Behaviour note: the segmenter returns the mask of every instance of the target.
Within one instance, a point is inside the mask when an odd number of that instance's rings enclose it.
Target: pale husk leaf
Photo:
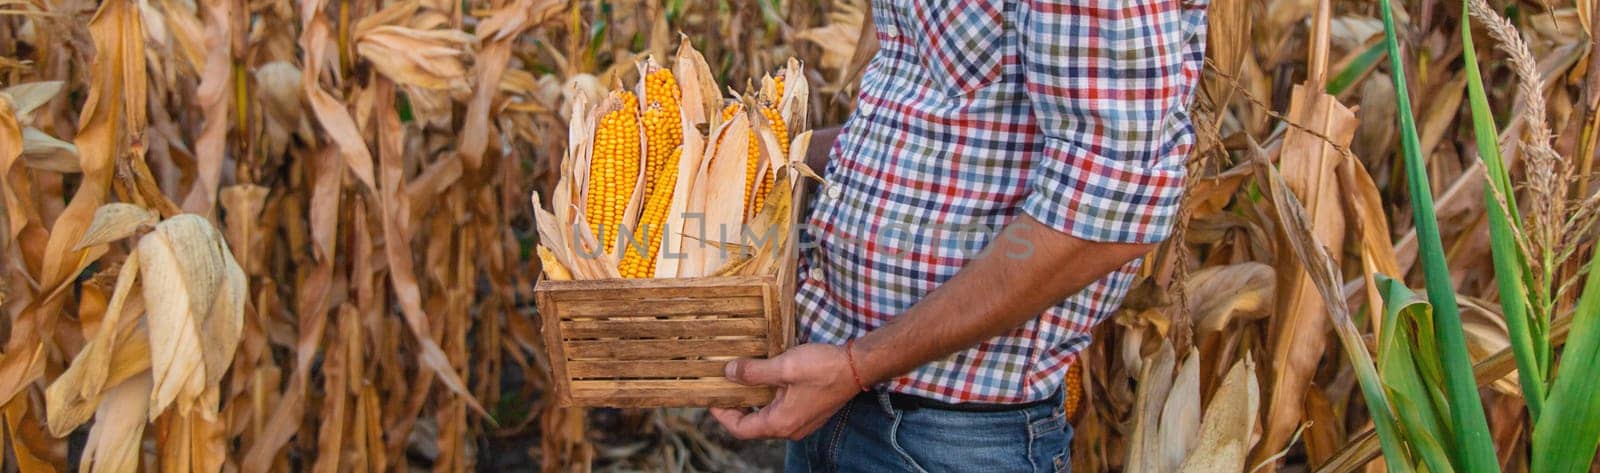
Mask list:
[[[148,396],[153,385],[152,378],[145,372],[107,390],[96,411],[97,420],[90,429],[79,465],[79,472],[129,472],[138,470],[144,430],[148,415]]]
[[[227,329],[209,333],[205,329],[213,324],[226,325],[225,321],[211,322],[213,316],[229,316],[214,312],[212,308],[222,291],[242,291],[242,272],[233,281],[238,266],[227,264],[232,258],[221,237],[205,219],[186,213],[158,224],[155,231],[141,239],[137,247],[141,284],[147,307],[154,387],[150,394],[150,416],[152,420],[176,401],[181,415],[191,412],[206,386],[209,370],[224,371],[228,360],[209,361],[221,353],[231,354],[237,339],[237,331],[232,338],[212,339],[216,335],[227,335]]]
[[[1246,457],[1254,441],[1253,432],[1257,427],[1258,409],[1260,394],[1253,360],[1248,355],[1232,366],[1206,410],[1194,449],[1177,471],[1196,473],[1234,473],[1246,471]]]

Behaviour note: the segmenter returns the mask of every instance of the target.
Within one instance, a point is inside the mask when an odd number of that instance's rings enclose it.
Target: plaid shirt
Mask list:
[[[1180,199],[1185,159],[1195,140],[1186,110],[1201,71],[1204,50],[1205,0],[872,0],[880,50],[866,69],[856,110],[843,127],[824,174],[829,184],[820,191],[804,234],[797,299],[802,340],[840,345],[887,323],[957,273],[1006,225],[1024,213],[1059,231],[1090,241],[1152,243],[1168,237]],[[1092,327],[1112,313],[1128,290],[1139,264],[1135,260],[1007,333],[886,382],[888,390],[949,402],[1015,403],[1044,399],[1060,387],[1067,367],[1089,342]]]

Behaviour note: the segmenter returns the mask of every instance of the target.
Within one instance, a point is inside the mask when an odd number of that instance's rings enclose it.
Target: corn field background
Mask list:
[[[0,0],[0,393],[5,471],[347,471],[540,469],[544,471],[753,471],[779,469],[780,444],[732,442],[701,410],[580,410],[554,407],[531,295],[539,271],[529,194],[550,190],[566,145],[569,102],[638,80],[635,63],[649,54],[666,61],[684,37],[702,51],[721,84],[746,84],[798,57],[812,85],[811,126],[836,126],[850,113],[859,75],[875,47],[865,0],[298,0]],[[1375,352],[1389,393],[1396,394],[1386,288],[1453,293],[1497,465],[1523,472],[1540,449],[1529,404],[1557,413],[1557,395],[1530,404],[1513,351],[1530,331],[1545,352],[1585,328],[1581,299],[1599,209],[1593,162],[1600,133],[1600,70],[1594,1],[1416,0],[1392,4],[1398,59],[1385,47],[1384,1],[1211,0],[1208,61],[1192,114],[1199,137],[1179,231],[1146,260],[1142,279],[1067,381],[1083,389],[1074,412],[1074,471],[1383,471],[1373,412],[1361,385]],[[1519,245],[1546,325],[1527,329],[1503,302],[1491,229],[1509,202]],[[1417,225],[1418,181],[1431,198],[1437,228]],[[1486,164],[1481,133],[1486,122],[1502,166]],[[1427,265],[1449,262],[1443,283]]]

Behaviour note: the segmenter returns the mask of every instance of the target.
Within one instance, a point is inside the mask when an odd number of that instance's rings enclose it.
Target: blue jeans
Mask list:
[[[871,392],[856,397],[834,414],[824,426],[801,440],[788,443],[785,470],[790,473],[819,472],[1070,472],[1069,444],[1072,432],[1063,411],[1060,392],[1045,403],[998,411],[976,412],[896,404],[887,393]]]

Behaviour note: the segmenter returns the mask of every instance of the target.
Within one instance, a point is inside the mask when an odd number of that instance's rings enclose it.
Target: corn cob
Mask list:
[[[536,252],[544,273],[549,280],[569,280],[573,279],[571,272],[563,265],[559,262],[553,252],[543,245],[536,245]]]
[[[753,128],[749,137],[749,146],[747,152],[747,160],[745,186],[746,191],[745,206],[747,216],[754,211],[758,211],[765,202],[765,198],[772,188],[775,176],[771,173],[767,173],[760,185],[760,190],[752,196],[748,191],[758,184],[755,180],[760,170],[760,143]],[[770,123],[775,135],[778,139],[781,153],[787,156],[789,145],[786,127],[780,114],[775,106],[763,105],[759,109]],[[740,104],[730,104],[722,110],[723,121],[729,120],[736,113],[743,109]]]
[[[1064,407],[1068,420],[1075,419],[1075,415],[1079,411],[1082,400],[1083,382],[1083,373],[1082,364],[1084,360],[1080,357],[1079,359],[1073,361],[1069,367],[1065,379],[1065,394]]]
[[[590,181],[584,209],[591,229],[601,241],[607,253],[614,250],[627,207],[635,190],[639,169],[640,145],[639,122],[637,99],[631,92],[623,91],[619,93],[623,107],[605,114],[600,120],[595,133],[592,161],[590,165]]]
[[[779,142],[780,152],[786,157],[789,150],[789,141],[786,126],[776,107],[763,107],[762,112],[771,124],[772,129]],[[772,189],[775,181],[775,173],[767,172],[761,184],[760,189],[755,195],[749,213],[759,212]],[[752,167],[756,166],[756,161],[753,157],[750,163]],[[755,140],[752,136],[752,150],[756,149],[754,145]],[[778,82],[780,92],[782,82]]]
[[[670,69],[659,69],[645,76],[645,94],[642,118],[646,134],[647,146],[646,197],[655,196],[658,185],[675,186],[675,181],[658,179],[665,171],[669,158],[683,141],[680,114],[680,89]]]
[[[640,244],[641,248],[625,248],[619,271],[625,278],[648,278],[654,275],[655,256],[660,246],[661,232],[676,184],[677,165],[683,139],[679,105],[679,89],[671,70],[657,69],[643,78],[644,105],[641,115],[646,141],[646,158],[644,206],[639,219],[633,230],[634,240]]]
[[[635,231],[636,239],[647,245],[642,255],[639,251],[628,251],[624,254],[620,267],[620,273],[625,278],[649,278],[654,276],[657,257],[663,237],[663,232],[668,210],[671,204],[678,170],[678,162],[681,157],[682,147],[676,147],[670,151],[657,186],[645,200],[645,206],[638,225]]]

